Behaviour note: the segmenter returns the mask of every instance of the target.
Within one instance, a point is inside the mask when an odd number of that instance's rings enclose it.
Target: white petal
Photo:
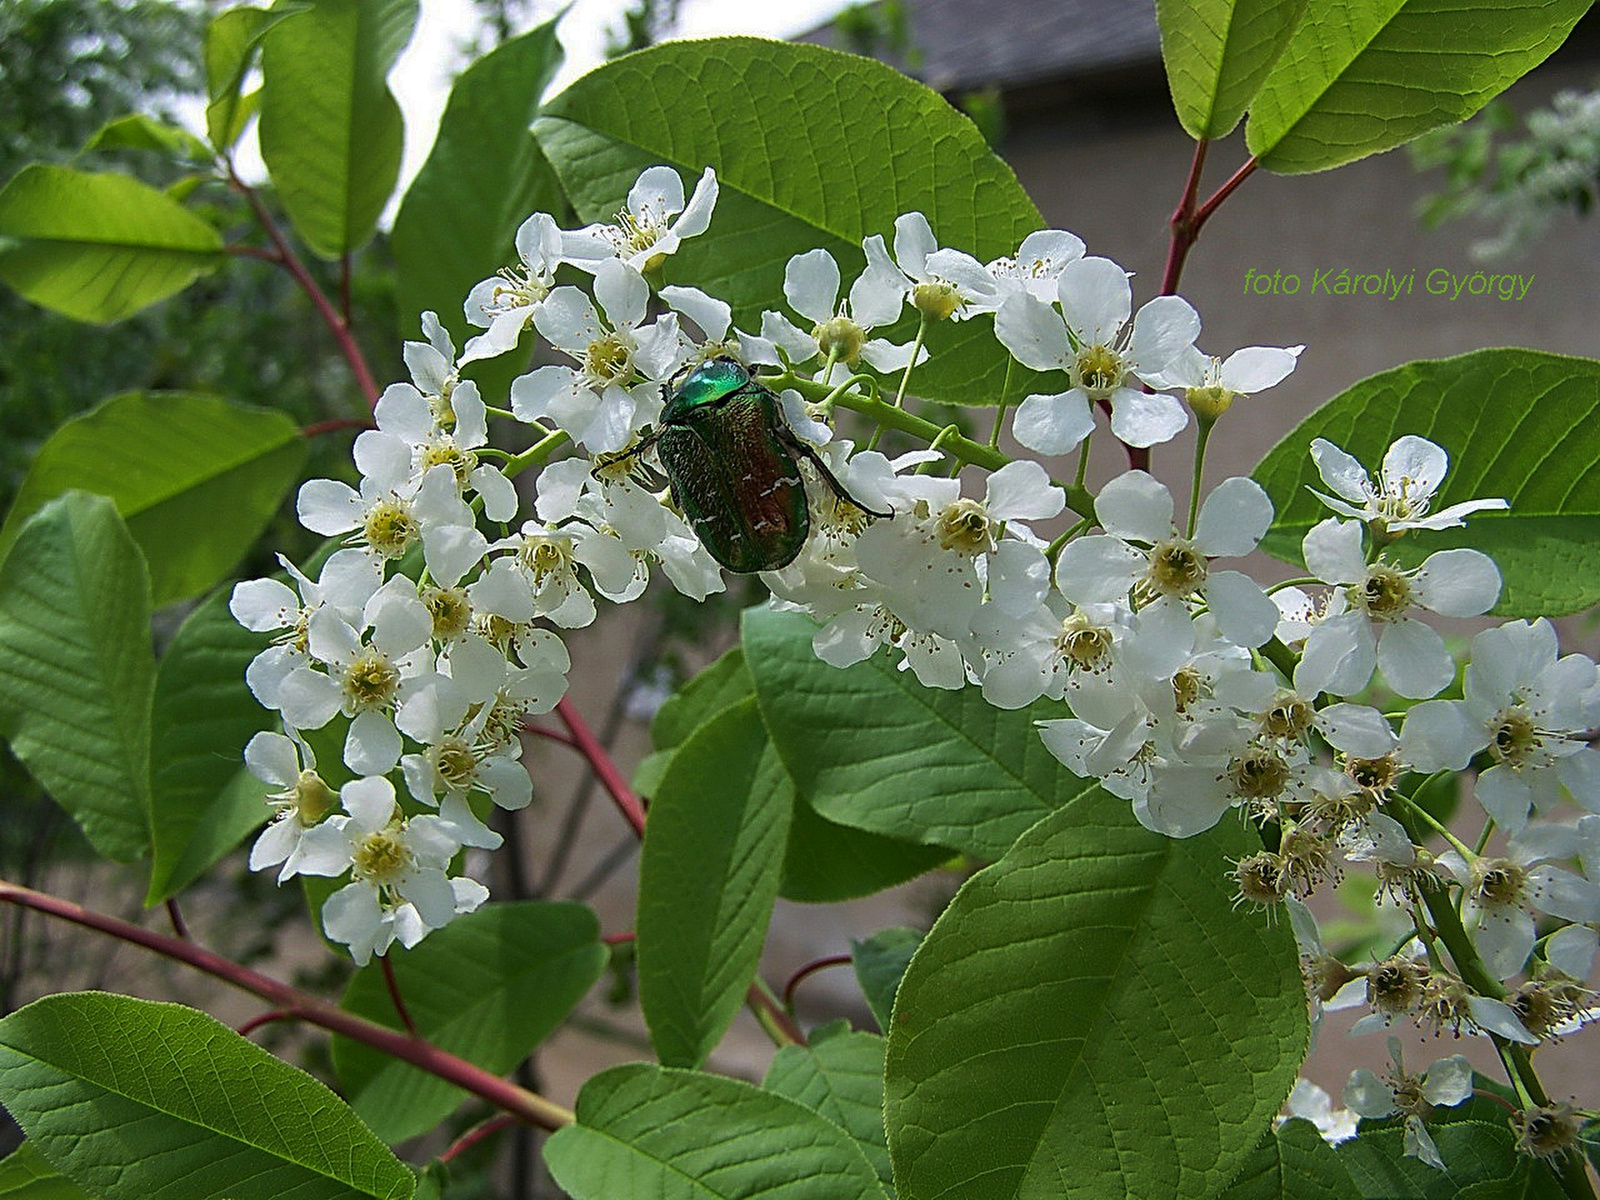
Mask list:
[[[1595,929],[1583,926],[1567,926],[1553,934],[1546,943],[1545,952],[1547,960],[1551,965],[1579,982],[1587,981],[1600,938]]]
[[[868,266],[852,285],[849,296],[851,317],[866,330],[893,323],[902,311],[907,290],[906,280],[890,259],[881,235],[872,235],[862,242]]]
[[[492,521],[503,523],[511,521],[515,516],[519,506],[519,496],[512,481],[491,464],[483,464],[473,470],[469,478],[470,484],[484,500],[484,514]]]
[[[692,320],[709,342],[721,342],[726,336],[731,320],[731,308],[726,302],[711,296],[697,288],[669,286],[661,288],[660,295],[669,305]]]
[[[1311,444],[1310,453],[1324,483],[1338,495],[1358,506],[1365,504],[1369,498],[1370,481],[1365,468],[1354,458],[1324,439],[1316,438]]]
[[[1052,485],[1048,473],[1037,463],[1030,460],[1018,460],[1007,464],[991,475],[987,482],[985,506],[991,518],[1000,521],[1049,519],[1060,514],[1065,509],[1065,494],[1061,489]]]
[[[1118,438],[1129,446],[1146,447],[1169,441],[1188,425],[1188,409],[1177,399],[1164,393],[1147,393],[1128,388],[1118,388],[1110,398],[1112,407],[1111,430]]]
[[[1295,368],[1299,354],[1304,350],[1304,345],[1287,348],[1261,347],[1247,347],[1234,352],[1223,362],[1220,380],[1222,386],[1230,391],[1248,395],[1262,391],[1274,386],[1288,376]]]
[[[1428,440],[1414,435],[1406,435],[1396,440],[1386,453],[1381,470],[1384,491],[1389,494],[1399,494],[1404,480],[1406,494],[1413,499],[1429,497],[1436,491],[1448,469],[1448,456],[1442,448]]]
[[[389,718],[380,712],[370,710],[359,714],[353,719],[348,731],[343,753],[345,763],[351,770],[364,775],[380,775],[394,768],[400,757],[402,746],[400,735]]]
[[[1049,395],[1037,394],[1029,395],[1012,415],[1012,436],[1024,447],[1046,455],[1064,454],[1076,447],[1093,431],[1094,422],[1087,395],[1079,388],[1068,392]]]
[[[1166,486],[1144,471],[1136,470],[1126,472],[1108,482],[1094,502],[1098,520],[1107,533],[1120,538],[1154,543],[1172,536],[1174,507],[1172,495]]]
[[[1262,645],[1272,637],[1279,619],[1277,606],[1256,581],[1241,572],[1222,571],[1210,573],[1204,589],[1207,602],[1222,634],[1236,645],[1252,648]]]
[[[651,216],[659,219],[683,211],[685,200],[682,180],[675,169],[658,164],[643,171],[630,190],[627,199],[627,210],[638,216]]]
[[[1496,979],[1503,980],[1520,971],[1534,945],[1536,932],[1532,916],[1518,909],[1506,909],[1485,915],[1475,934],[1474,943],[1486,966]]]
[[[1381,712],[1368,706],[1351,703],[1336,703],[1320,711],[1317,716],[1317,725],[1335,748],[1347,754],[1363,758],[1378,758],[1388,754],[1395,748],[1397,740],[1392,728]]]
[[[1272,522],[1273,507],[1265,491],[1253,480],[1246,477],[1231,477],[1213,490],[1203,503],[1197,520],[1194,543],[1207,557],[1236,557],[1253,551]]]
[[[253,775],[264,782],[283,788],[293,787],[298,781],[301,767],[298,752],[293,742],[284,735],[268,731],[255,734],[244,749],[244,761]]]
[[[706,166],[687,205],[673,224],[673,230],[680,239],[699,235],[708,228],[719,194],[719,185],[714,170]]]
[[[595,274],[595,295],[613,326],[631,326],[639,324],[646,316],[649,299],[649,288],[641,274],[619,260],[611,260],[601,264]]]
[[[1400,741],[1402,757],[1420,771],[1464,770],[1473,755],[1487,746],[1487,735],[1481,723],[1473,722],[1462,703],[1448,700],[1430,700],[1411,707],[1406,714]]]
[[[312,479],[302,485],[297,496],[297,514],[301,524],[313,532],[327,536],[334,536],[358,528],[364,521],[362,504],[359,495],[345,483],[324,479]]]
[[[1454,662],[1437,631],[1422,622],[1407,618],[1387,626],[1380,635],[1377,651],[1378,665],[1391,687],[1402,696],[1413,699],[1424,699],[1434,696],[1454,679]]]
[[[341,803],[359,830],[369,833],[383,828],[394,814],[395,796],[393,785],[386,779],[375,776],[351,780],[340,788]]]
[[[1488,611],[1499,597],[1501,578],[1498,568],[1488,556],[1472,549],[1460,548],[1436,552],[1427,558],[1415,578],[1418,602],[1440,615],[1460,617],[1480,615]]]
[[[301,605],[299,596],[285,584],[273,579],[256,579],[242,582],[236,585],[230,597],[229,608],[236,621],[245,628],[254,632],[266,632],[290,627],[297,618]]]
[[[837,262],[827,250],[818,248],[791,258],[786,266],[784,280],[784,294],[791,308],[814,323],[822,324],[834,316],[841,280]]]
[[[1041,371],[1066,368],[1073,360],[1066,327],[1057,311],[1023,291],[1007,297],[997,311],[995,319],[995,335],[1017,361],[1030,368]]]
[[[1354,695],[1366,686],[1376,665],[1376,648],[1369,621],[1360,612],[1346,612],[1324,620],[1313,628],[1306,639],[1302,660],[1295,672],[1295,689],[1308,696],[1323,690],[1341,696]]]
[[[1117,537],[1092,535],[1071,542],[1063,549],[1057,564],[1057,583],[1063,595],[1079,605],[1124,599],[1136,576],[1146,563],[1145,558]]]
[[[1508,766],[1497,765],[1479,775],[1475,787],[1475,796],[1482,807],[1506,830],[1514,835],[1526,825],[1533,794],[1529,783],[1517,772]]]
[[[423,535],[424,558],[430,573],[441,586],[452,587],[458,582],[483,558],[488,548],[487,538],[475,528],[463,525],[443,525],[424,528]]]
[[[1363,548],[1363,526],[1357,522],[1329,518],[1320,522],[1307,533],[1302,543],[1302,551],[1308,568],[1314,577],[1331,584],[1351,584],[1365,581],[1368,573]]]
[[[373,409],[379,429],[412,442],[420,441],[433,431],[432,412],[427,400],[416,387],[405,383],[395,383],[386,388]]]
[[[927,280],[926,260],[938,247],[927,218],[920,212],[909,212],[897,218],[895,224],[895,260],[903,272],[917,280]]]
[[[1090,256],[1074,260],[1064,266],[1058,279],[1058,296],[1066,321],[1086,347],[1109,345],[1131,314],[1131,289],[1126,271],[1108,258]]]
[[[1199,316],[1188,302],[1174,294],[1154,298],[1141,307],[1134,319],[1130,345],[1135,371],[1142,376],[1158,374],[1194,343],[1200,329]]]

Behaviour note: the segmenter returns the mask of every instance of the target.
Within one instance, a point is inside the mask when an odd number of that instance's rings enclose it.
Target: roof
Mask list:
[[[936,90],[949,94],[993,85],[1008,90],[1160,63],[1160,44],[1154,0],[899,0],[908,10],[910,43],[915,61],[910,72]],[[832,22],[800,38],[829,46],[840,46]],[[873,51],[900,68],[908,66],[901,54]]]

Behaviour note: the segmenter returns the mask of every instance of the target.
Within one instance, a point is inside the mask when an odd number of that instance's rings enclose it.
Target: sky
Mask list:
[[[469,0],[421,0],[421,16],[416,33],[389,79],[405,115],[407,138],[401,178],[402,189],[424,162],[444,106],[451,78],[463,64],[457,48],[471,36],[476,14]],[[754,34],[783,38],[811,29],[844,7],[849,0],[681,0],[674,36],[701,37],[723,34]],[[568,56],[555,84],[558,89],[603,61],[607,28],[620,29],[627,0],[575,0],[557,30]],[[560,8],[557,3],[541,2],[530,27]]]

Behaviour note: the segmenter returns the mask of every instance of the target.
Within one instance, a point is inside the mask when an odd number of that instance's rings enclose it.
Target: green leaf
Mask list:
[[[652,745],[658,750],[675,749],[703,724],[722,711],[754,695],[754,682],[745,666],[743,647],[734,646],[694,676],[662,704],[653,718],[650,731]]]
[[[1313,1124],[1303,1119],[1292,1119],[1277,1129],[1268,1131],[1229,1188],[1221,1195],[1220,1200],[1360,1200],[1362,1194],[1355,1186],[1333,1147],[1326,1142]]]
[[[0,568],[0,735],[43,787],[75,819],[98,852],[118,860],[134,860],[148,849],[150,710],[155,667],[151,648],[148,580],[139,551],[108,499],[74,492],[50,502],[24,526]]]
[[[577,1102],[577,1123],[558,1130],[546,1143],[545,1158],[554,1180],[575,1200],[621,1200],[624,1196],[695,1200],[886,1200],[885,1192],[859,1145],[842,1129],[798,1103],[744,1083],[718,1076],[631,1063],[597,1074],[584,1085]]]
[[[0,1162],[0,1200],[95,1200],[89,1194],[55,1170],[31,1144],[26,1142]]]
[[[333,260],[368,241],[397,181],[404,141],[402,115],[385,79],[410,37],[417,18],[418,0],[314,0],[309,8],[281,22],[262,36],[262,91],[259,134],[262,157],[296,231],[316,254]]]
[[[769,741],[754,699],[748,699],[718,715],[695,732],[679,749],[666,771],[652,803],[642,850],[636,937],[640,1000],[658,1057],[667,1065],[698,1065],[708,1056],[740,1008],[755,971],[775,898],[793,790]]]
[[[7,1109],[50,1162],[100,1200],[192,1200],[198,1194],[241,1200],[314,1200],[368,1197],[403,1200],[413,1193],[413,1176],[329,1088],[257,1047],[202,1012],[97,992],[48,996],[0,1020],[0,1091]]]
[[[924,937],[922,930],[898,925],[878,931],[863,940],[851,940],[853,967],[864,995],[881,1030],[889,1029],[896,994],[909,963]]]
[[[931,846],[885,836],[832,821],[818,813],[804,796],[795,797],[779,892],[785,899],[805,903],[835,903],[877,893],[928,872],[953,857],[955,852],[941,846]]]
[[[1446,1169],[1442,1171],[1404,1155],[1404,1129],[1400,1121],[1363,1122],[1358,1135],[1337,1145],[1336,1153],[1363,1196],[1400,1200],[1456,1200],[1467,1195],[1475,1200],[1564,1200],[1566,1193],[1546,1167],[1516,1153],[1514,1136],[1504,1118],[1504,1110],[1470,1102],[1458,1108],[1468,1109],[1474,1119],[1463,1119],[1459,1109],[1438,1108],[1427,1127]]]
[[[72,489],[92,491],[112,498],[149,563],[153,601],[156,606],[202,594],[226,576],[261,533],[296,480],[306,447],[294,423],[282,413],[239,405],[214,396],[134,392],[111,398],[92,411],[63,424],[40,449],[0,532],[0,555],[15,538],[24,521],[50,499]]]
[[[209,162],[210,157],[205,143],[183,128],[170,125],[145,114],[131,114],[108,122],[92,136],[85,146],[85,150],[107,150],[128,149],[152,151],[168,155],[175,159]]]
[[[407,191],[394,222],[391,243],[397,270],[397,305],[405,335],[411,337],[419,313],[434,310],[459,347],[477,330],[466,323],[461,305],[472,286],[518,260],[513,239],[520,224],[534,211],[547,211],[562,222],[570,215],[555,175],[530,131],[539,103],[563,57],[553,18],[527,33],[504,43],[466,69],[454,83],[430,155]]]
[[[195,880],[267,818],[266,785],[251,775],[242,762],[243,747],[256,732],[275,726],[275,717],[259,704],[244,683],[244,673],[252,658],[267,646],[268,638],[240,627],[227,608],[231,590],[224,589],[195,609],[179,628],[158,666],[153,703],[151,763],[151,822],[153,861],[146,905],[160,903]]]
[[[1448,359],[1413,362],[1362,380],[1316,410],[1269,452],[1253,473],[1272,498],[1278,515],[1261,548],[1285,561],[1300,562],[1304,533],[1331,513],[1307,488],[1327,491],[1308,454],[1312,439],[1322,437],[1359,459],[1375,477],[1390,443],[1403,434],[1418,434],[1443,446],[1450,455],[1450,471],[1432,506],[1434,511],[1473,498],[1504,497],[1510,511],[1471,514],[1464,529],[1410,532],[1388,549],[1392,557],[1410,567],[1443,547],[1470,546],[1491,555],[1499,566],[1504,586],[1495,613],[1518,617],[1569,614],[1600,600],[1600,362],[1527,350],[1494,347]]]
[[[754,609],[744,615],[743,633],[746,655],[769,731],[798,791],[824,818],[906,841],[951,847],[988,859],[998,858],[1029,826],[1095,785],[1071,774],[1043,747],[1034,720],[1060,715],[1059,705],[1041,701],[1015,712],[989,706],[977,688],[948,691],[923,687],[911,672],[899,670],[885,653],[842,670],[818,661],[811,646],[815,626],[801,615]]]
[[[853,1137],[875,1169],[886,1192],[892,1188],[892,1175],[883,1120],[884,1039],[866,1032],[847,1032],[830,1036],[815,1036],[809,1046],[787,1045],[778,1050],[761,1085],[768,1090],[798,1102],[843,1129]]]
[[[1205,1196],[1221,1190],[1242,1167],[1289,1090],[1308,1044],[1306,1006],[1294,941],[1285,923],[1234,908],[1228,861],[1249,851],[1247,834],[1234,822],[1187,841],[1164,838],[1137,826],[1126,802],[1096,790],[1037,824],[1001,860],[968,880],[929,932],[902,981],[891,1024],[886,1072],[886,1122],[900,1200],[959,1195],[965,1200],[1060,1200],[1104,1195],[1106,1179],[1135,1196]]]
[[[274,26],[287,17],[304,10],[306,6],[289,0],[280,0],[272,11],[250,7],[237,7],[218,14],[207,26],[204,51],[207,81],[208,103],[206,113],[208,139],[217,150],[224,151],[233,146],[257,108],[256,93],[246,96],[240,95],[244,78],[256,56],[261,38]]]
[[[544,107],[534,130],[582,219],[612,220],[641,170],[662,162],[677,169],[691,187],[708,164],[716,170],[721,192],[709,233],[690,240],[663,266],[668,282],[690,282],[731,303],[738,326],[755,330],[763,307],[775,307],[789,257],[820,246],[834,254],[847,281],[865,266],[860,241],[874,232],[893,240],[895,218],[911,210],[925,213],[940,244],[965,250],[984,260],[1010,254],[1044,222],[1009,168],[991,152],[975,126],[931,90],[880,63],[811,45],[739,37],[666,43],[613,61],[581,78]],[[985,320],[938,323],[928,337],[933,362],[915,377],[913,391],[928,398],[963,404],[994,404],[1000,397],[1009,358]],[[1014,372],[1013,394],[1053,389],[1032,386],[1030,371]],[[908,316],[888,336],[909,342],[916,322]]]
[[[1163,59],[1179,123],[1196,140],[1222,138],[1233,130],[1286,45],[1307,6],[1307,0],[1157,0],[1157,17],[1161,32]]]
[[[1339,3],[1312,4],[1252,103],[1245,144],[1268,170],[1287,174],[1322,170],[1398,146],[1433,128],[1465,120],[1560,46],[1591,0],[1533,0],[1509,6],[1501,0],[1343,0]]]
[[[950,855],[946,849],[899,841],[832,822],[816,813],[804,799],[797,797],[793,806],[779,890],[783,898],[806,903],[831,903],[868,895],[903,882],[933,868]],[[635,775],[635,787],[645,794],[654,795],[677,746],[712,716],[754,694],[754,683],[744,663],[743,648],[735,646],[688,682],[660,708],[652,725],[652,741],[659,749],[642,762]]]
[[[107,323],[121,320],[187,286],[196,276],[222,263],[222,241],[216,230],[168,196],[128,176],[114,173],[91,174],[55,165],[33,164],[18,172],[0,191],[0,277],[32,302],[80,321]]]
[[[579,903],[529,902],[491,904],[458,918],[410,950],[390,956],[401,994],[421,1035],[435,1045],[498,1075],[509,1072],[558,1026],[603,972],[608,959],[593,912]],[[334,1066],[357,1112],[382,1139],[393,1142],[436,1128],[468,1095],[440,1079],[355,1041],[339,1037],[333,1043]],[[377,962],[356,973],[341,1007],[376,1022],[402,1028]]]

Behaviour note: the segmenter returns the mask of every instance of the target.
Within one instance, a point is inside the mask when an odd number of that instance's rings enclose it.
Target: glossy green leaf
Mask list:
[[[960,1196],[965,1200],[1068,1200],[1105,1195],[1106,1179],[1136,1196],[1205,1196],[1221,1190],[1244,1165],[1291,1086],[1308,1045],[1306,1006],[1294,941],[1285,923],[1234,906],[1228,861],[1249,852],[1247,835],[1233,821],[1187,841],[1164,838],[1139,827],[1124,801],[1097,790],[1038,823],[1000,861],[970,878],[929,932],[901,983],[888,1039],[886,1118],[899,1200]]]
[[[222,240],[215,229],[167,195],[128,176],[114,173],[91,174],[56,165],[34,164],[20,170],[0,191],[0,278],[32,302],[80,321],[107,323],[121,320],[187,286],[195,277],[223,262]]]
[[[867,234],[883,234],[892,246],[895,218],[911,210],[925,213],[939,242],[987,259],[1015,253],[1021,239],[1044,223],[1009,167],[991,152],[976,127],[935,93],[883,64],[815,46],[743,38],[670,42],[611,62],[583,77],[547,105],[534,129],[581,218],[612,220],[641,170],[660,163],[676,167],[690,190],[708,165],[716,170],[721,192],[709,233],[690,240],[662,267],[668,282],[691,283],[731,303],[739,327],[757,329],[762,308],[778,307],[788,258],[820,246],[836,256],[847,282],[865,265],[860,243]],[[928,336],[934,362],[914,378],[912,392],[956,404],[994,404],[1001,394],[1008,356],[981,320],[939,323]],[[908,316],[888,336],[909,342],[917,324]],[[1033,390],[1031,372],[1014,372],[1013,391]]]
[[[603,972],[608,958],[593,911],[576,903],[519,902],[491,904],[456,919],[409,951],[393,953],[391,961],[406,1006],[424,1039],[497,1075],[509,1072],[558,1026]],[[461,1089],[357,1042],[336,1037],[333,1062],[356,1111],[381,1138],[394,1142],[435,1128],[468,1096]],[[341,1004],[346,1010],[398,1029],[402,1027],[377,962],[357,973]]]
[[[864,939],[851,941],[853,967],[859,984],[881,1030],[889,1028],[895,997],[905,972],[924,935],[921,930],[904,926],[895,926],[878,931]]]
[[[1500,0],[1341,0],[1312,4],[1254,99],[1246,132],[1246,145],[1266,169],[1285,174],[1318,171],[1398,146],[1431,129],[1464,120],[1551,54],[1589,7],[1590,0],[1527,0],[1509,5]]]
[[[0,1200],[95,1200],[90,1195],[60,1173],[29,1143],[25,1142],[0,1162]]]
[[[1327,491],[1308,453],[1312,439],[1322,437],[1359,459],[1375,478],[1390,442],[1407,433],[1437,442],[1449,453],[1451,468],[1432,506],[1434,511],[1471,498],[1504,497],[1510,511],[1470,514],[1464,529],[1410,532],[1388,550],[1391,556],[1409,567],[1442,547],[1469,546],[1489,554],[1499,566],[1504,586],[1495,613],[1521,617],[1567,614],[1600,602],[1600,362],[1520,349],[1494,348],[1447,359],[1417,361],[1360,381],[1316,410],[1269,452],[1253,473],[1272,498],[1278,512],[1262,548],[1287,561],[1301,562],[1301,540],[1313,525],[1332,514],[1307,488]]]
[[[622,1200],[625,1196],[681,1200],[886,1200],[885,1191],[859,1145],[842,1129],[798,1103],[745,1083],[719,1076],[632,1063],[597,1074],[584,1085],[576,1105],[577,1123],[558,1130],[545,1145],[545,1159],[555,1180],[574,1200]]]
[[[1188,134],[1196,140],[1222,138],[1233,130],[1281,53],[1307,6],[1306,0],[1157,0],[1157,17],[1161,32],[1162,54],[1178,120]]]
[[[101,1200],[193,1200],[198,1195],[244,1200],[406,1200],[413,1192],[413,1176],[329,1088],[196,1010],[101,993],[69,993],[46,997],[0,1020],[0,1098],[32,1142],[58,1169]]]
[[[100,854],[123,861],[137,858],[147,851],[151,697],[155,671],[150,636],[149,585],[140,552],[108,499],[74,491],[45,505],[21,530],[0,567],[0,734],[37,780],[74,819]]]
[[[902,840],[949,847],[989,859],[998,858],[1025,829],[1094,785],[1069,773],[1043,746],[1033,722],[1060,714],[1059,706],[1043,702],[1012,712],[989,706],[977,688],[949,691],[927,688],[883,654],[841,671],[816,659],[811,642],[816,627],[803,616],[756,609],[746,612],[742,629],[747,660],[772,738],[800,793],[824,818]]]
[[[417,18],[418,0],[314,0],[310,6],[269,29],[261,39],[263,79],[259,130],[260,150],[278,194],[300,237],[319,255],[332,259],[357,248],[369,239],[396,183],[403,150],[403,121],[385,78],[409,39]]]
[[[263,822],[270,812],[264,800],[269,788],[244,768],[243,748],[256,732],[276,726],[275,717],[260,705],[243,682],[250,661],[269,644],[266,636],[243,629],[227,610],[231,589],[223,589],[194,610],[178,630],[158,665],[152,714],[151,773],[151,825],[153,860],[146,905],[157,904],[190,884]]]
[[[1304,1119],[1294,1119],[1264,1134],[1256,1149],[1220,1200],[1362,1200],[1362,1194],[1355,1186],[1333,1147],[1324,1140],[1315,1126]]]
[[[570,216],[555,175],[530,131],[541,98],[563,58],[553,19],[503,44],[470,66],[455,80],[430,155],[409,187],[395,219],[391,242],[397,273],[397,304],[404,336],[415,337],[419,313],[434,310],[459,347],[480,330],[466,324],[461,306],[471,287],[517,259],[513,238],[520,224],[534,211],[547,211],[563,222]]]
[[[754,975],[776,895],[793,790],[768,740],[754,699],[748,699],[718,715],[695,732],[679,749],[667,769],[651,805],[641,857],[636,942],[641,1004],[657,1055],[668,1066],[698,1065],[706,1059],[736,1014]]]
[[[266,526],[298,476],[306,447],[294,423],[281,413],[239,405],[216,397],[192,394],[135,392],[112,398],[90,412],[67,422],[41,447],[0,532],[0,555],[15,537],[23,522],[49,499],[76,488],[112,497],[149,564],[153,603],[157,606],[201,594],[226,577]]]
[[[882,1037],[869,1033],[848,1031],[831,1035],[815,1034],[808,1046],[791,1045],[780,1048],[769,1067],[761,1086],[797,1102],[850,1133],[872,1164],[886,1190],[892,1189],[892,1175],[883,1121],[883,1074],[885,1045]]]
[[[241,94],[243,79],[256,58],[261,38],[276,24],[307,6],[289,0],[280,0],[272,10],[243,6],[227,10],[214,17],[207,26],[204,51],[208,99],[206,114],[208,139],[215,148],[225,150],[233,146],[256,109],[256,101]]]

